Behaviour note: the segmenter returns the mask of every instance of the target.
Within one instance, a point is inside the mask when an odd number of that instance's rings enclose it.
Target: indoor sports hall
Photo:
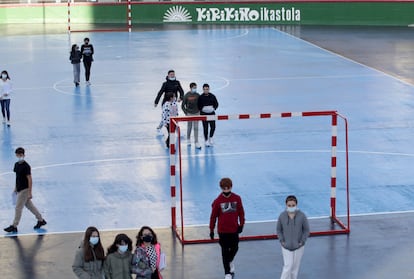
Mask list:
[[[11,196],[14,186],[15,149],[20,146],[26,148],[26,159],[32,167],[33,201],[47,221],[47,225],[34,231],[35,218],[25,209],[17,234],[2,233],[0,239],[0,278],[75,278],[71,268],[75,252],[86,228],[94,225],[101,231],[105,250],[118,232],[125,232],[134,240],[140,226],[148,225],[154,228],[167,255],[168,267],[163,273],[166,279],[206,279],[223,278],[220,250],[217,243],[182,245],[171,229],[172,222],[183,223],[193,239],[208,240],[208,224],[212,201],[220,192],[218,182],[223,177],[230,177],[234,182],[233,191],[242,197],[246,214],[247,227],[241,237],[275,234],[276,218],[284,208],[285,196],[293,194],[298,197],[300,209],[309,217],[311,230],[331,230],[330,209],[333,192],[336,198],[336,213],[346,224],[351,232],[311,237],[307,242],[299,277],[305,279],[331,279],[414,278],[412,259],[413,244],[409,237],[414,233],[413,139],[414,81],[413,29],[406,27],[326,27],[234,26],[192,26],[156,25],[128,32],[55,32],[57,27],[48,28],[32,26],[3,28],[0,40],[0,70],[8,70],[13,84],[10,127],[2,123],[0,134],[0,221],[2,228],[11,225],[14,213]],[[165,147],[166,129],[163,135],[157,134],[156,128],[161,118],[160,106],[154,108],[154,99],[169,69],[173,69],[185,92],[189,91],[189,82],[196,82],[200,93],[203,84],[207,82],[220,103],[216,114],[228,116],[229,120],[218,120],[213,146],[196,149],[185,140],[186,122],[179,123],[181,135],[176,136],[176,154]],[[241,242],[235,261],[237,279],[258,278],[279,278],[283,262],[279,243],[274,239]],[[69,54],[71,44],[81,44],[86,36],[95,49],[90,86],[86,86],[82,64],[80,87],[74,86]],[[314,112],[338,112],[336,156],[337,168],[332,170],[332,117]],[[255,117],[262,114],[290,116],[265,118]],[[172,197],[171,180],[176,184],[176,197]],[[172,180],[171,163],[178,167]],[[336,190],[331,185],[333,172],[337,183]],[[250,115],[249,119],[237,119],[239,115]],[[199,139],[203,144],[201,123]]]

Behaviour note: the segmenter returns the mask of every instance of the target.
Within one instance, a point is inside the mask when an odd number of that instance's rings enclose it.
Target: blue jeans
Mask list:
[[[10,121],[10,99],[4,99],[0,100],[2,114],[3,118],[6,118],[6,114],[7,116],[7,120]]]

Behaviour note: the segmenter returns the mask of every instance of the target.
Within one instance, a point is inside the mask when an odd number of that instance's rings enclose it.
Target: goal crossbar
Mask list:
[[[349,193],[348,131],[348,123],[347,119],[336,111],[311,111],[307,112],[291,112],[271,113],[249,114],[221,115],[180,116],[170,118],[170,141],[169,145],[170,159],[170,180],[171,202],[171,227],[176,236],[182,244],[192,244],[218,242],[218,239],[185,239],[184,223],[182,182],[181,163],[181,132],[179,122],[198,121],[229,120],[244,119],[277,118],[324,116],[331,117],[331,150],[330,205],[330,213],[331,229],[325,230],[311,231],[310,236],[316,236],[342,234],[350,234],[350,216]],[[338,118],[343,120],[345,133],[345,176],[346,198],[346,222],[341,221],[336,213],[337,167],[337,144],[338,140],[337,130]],[[176,198],[176,155],[178,152],[179,158],[178,162],[179,166],[180,216],[181,222],[180,227],[180,231],[177,225]],[[264,234],[266,235],[240,236],[240,240],[255,240],[278,239],[277,234]]]

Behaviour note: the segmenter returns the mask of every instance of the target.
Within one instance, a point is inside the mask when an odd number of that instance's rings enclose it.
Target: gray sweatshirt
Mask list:
[[[310,231],[308,221],[306,216],[301,210],[297,210],[293,219],[289,218],[287,211],[283,211],[280,215],[278,219],[277,226],[277,234],[281,244],[286,249],[293,251],[299,248],[304,245],[309,235]]]

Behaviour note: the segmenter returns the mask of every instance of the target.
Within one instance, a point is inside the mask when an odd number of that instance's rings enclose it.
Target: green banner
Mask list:
[[[149,23],[154,24],[170,23],[183,24],[266,24],[289,25],[370,25],[395,26],[405,26],[414,25],[414,0],[411,2],[406,1],[374,2],[281,2],[233,3],[229,2],[223,3],[177,3],[169,2],[151,3],[133,2],[131,8],[133,25]],[[64,23],[68,21],[68,11],[67,4],[23,5],[9,6],[0,8],[0,23]],[[72,24],[82,23],[99,24],[103,23],[126,24],[127,20],[127,4],[120,3],[114,4],[85,4],[72,4],[70,15]]]
[[[308,2],[248,3],[244,4],[240,3],[178,4],[170,4],[150,5],[146,4],[138,5],[133,17],[138,23],[182,23],[205,24],[302,24],[329,25],[409,25],[414,23],[414,2]]]

